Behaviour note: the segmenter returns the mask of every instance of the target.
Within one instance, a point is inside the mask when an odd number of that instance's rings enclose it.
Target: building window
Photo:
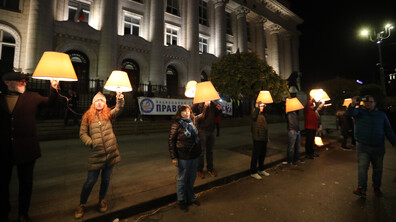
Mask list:
[[[134,35],[139,36],[140,26],[140,22],[141,18],[137,16],[126,14],[124,16],[124,35]]]
[[[171,14],[179,16],[179,7],[178,0],[167,0],[166,12],[171,13]]]
[[[203,36],[199,36],[199,52],[202,53],[207,53],[208,51],[208,38]]]
[[[169,27],[166,27],[166,39],[165,37],[166,43],[164,44],[169,45],[178,45],[178,29]]]
[[[248,42],[252,42],[251,39],[250,28],[250,24],[248,21],[246,24],[247,38]]]
[[[228,54],[232,54],[232,47],[234,47],[230,44],[227,44],[226,49],[226,53]]]
[[[72,0],[70,0],[69,3],[68,10],[69,8],[69,21],[82,22],[86,22],[87,24],[89,20],[90,10],[90,4],[83,2]]]
[[[9,33],[5,31],[0,29],[0,51],[1,69],[4,70],[12,70],[14,63],[15,50],[16,46],[16,42],[13,36]]]
[[[0,8],[3,9],[17,11],[19,11],[19,0],[0,0]]]
[[[207,26],[208,26],[207,9],[207,2],[203,0],[199,0],[199,24],[201,24]]]
[[[171,66],[168,66],[166,72],[166,78],[167,92],[168,96],[173,97],[173,98],[177,96],[178,88],[178,73],[175,67]]]
[[[232,27],[231,14],[227,12],[226,13],[226,33],[230,35],[232,35]]]
[[[142,0],[132,0],[136,2],[142,3]]]

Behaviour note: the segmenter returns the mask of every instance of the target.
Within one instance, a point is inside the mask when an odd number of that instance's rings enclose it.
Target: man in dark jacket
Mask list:
[[[358,188],[352,192],[359,196],[366,197],[368,170],[371,163],[373,169],[372,171],[372,175],[374,194],[379,197],[383,195],[380,188],[382,182],[383,162],[385,151],[385,138],[386,136],[395,149],[396,147],[396,136],[393,131],[389,121],[385,113],[376,109],[376,104],[373,96],[367,95],[364,100],[363,105],[356,108],[356,105],[359,104],[358,97],[353,97],[352,101],[347,110],[347,114],[355,119],[355,138],[357,142],[356,151],[357,151],[358,169]]]
[[[217,174],[213,166],[213,148],[215,141],[215,136],[216,116],[221,115],[222,109],[221,104],[216,104],[212,102],[206,102],[210,106],[207,109],[206,119],[202,121],[198,122],[198,132],[200,140],[200,144],[202,152],[200,156],[198,167],[198,171],[197,173],[199,177],[203,179],[205,175],[203,171],[204,165],[204,157],[206,153],[206,159],[208,174],[216,178]],[[198,115],[202,113],[204,109],[205,103],[199,103],[193,105],[192,110],[195,115]]]
[[[1,208],[0,221],[8,221],[8,215],[11,210],[9,199],[9,186],[13,166],[16,165],[19,179],[19,221],[31,221],[28,214],[32,191],[33,177],[33,171],[35,160],[41,156],[36,130],[35,118],[38,105],[55,101],[57,95],[55,90],[58,86],[58,81],[52,81],[51,86],[50,97],[44,97],[35,92],[25,92],[26,86],[26,79],[29,77],[19,72],[11,72],[3,75],[2,80],[7,87],[7,92],[0,94],[0,130],[1,168],[5,174],[5,178],[1,182],[0,194]]]

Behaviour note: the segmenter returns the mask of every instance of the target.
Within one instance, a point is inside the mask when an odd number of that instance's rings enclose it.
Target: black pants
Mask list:
[[[306,155],[312,157],[314,154],[314,141],[316,133],[316,130],[310,129],[305,129],[306,133],[306,138],[305,147]]]
[[[264,160],[266,156],[267,146],[267,141],[253,141],[253,147],[251,161],[251,165],[250,170],[252,175],[253,174],[257,173],[257,171],[261,171],[264,170]],[[257,167],[258,164],[258,169]]]
[[[33,172],[35,161],[25,164],[20,164],[16,165],[17,169],[18,176],[19,192],[18,200],[19,208],[19,215],[27,215],[29,210],[32,192],[33,180]],[[1,164],[5,167],[3,168],[5,175],[5,179],[1,181],[1,186],[0,190],[1,194],[0,198],[1,204],[1,215],[7,216],[11,210],[11,207],[9,199],[9,187],[11,179],[12,171],[14,164],[9,161],[5,161],[7,162]]]
[[[352,132],[346,132],[342,133],[342,135],[343,137],[341,143],[342,141],[342,147],[345,148],[347,144],[348,137],[351,137],[351,143],[352,145],[356,145],[356,142],[354,137],[354,133]]]

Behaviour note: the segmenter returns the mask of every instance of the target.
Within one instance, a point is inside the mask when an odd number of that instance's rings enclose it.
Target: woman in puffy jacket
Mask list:
[[[178,168],[177,183],[177,199],[180,209],[184,211],[188,211],[188,205],[194,204],[198,206],[201,204],[195,199],[195,195],[193,191],[194,184],[196,177],[199,155],[200,157],[201,151],[200,146],[198,146],[199,140],[197,127],[196,129],[197,122],[203,120],[205,116],[205,108],[203,113],[195,117],[189,105],[181,105],[174,117],[174,121],[171,126],[168,141],[170,156],[172,160],[172,164]]]
[[[75,218],[78,219],[84,215],[85,205],[92,190],[92,189],[96,182],[100,173],[101,173],[101,182],[99,196],[98,210],[101,212],[107,211],[107,205],[104,199],[106,195],[110,181],[111,173],[114,165],[120,161],[120,158],[117,141],[112,127],[111,120],[120,114],[124,106],[124,96],[120,93],[117,94],[117,103],[115,109],[110,109],[106,104],[106,97],[99,91],[94,97],[90,109],[83,115],[80,130],[80,138],[84,144],[90,148],[90,153],[88,159],[88,176],[86,181],[83,186],[80,198],[80,203],[75,212]]]

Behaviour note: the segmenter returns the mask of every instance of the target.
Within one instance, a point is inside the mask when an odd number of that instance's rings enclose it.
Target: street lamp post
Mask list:
[[[383,91],[384,95],[386,95],[385,77],[382,59],[381,44],[383,40],[389,38],[391,34],[391,30],[393,29],[393,26],[389,24],[386,24],[383,31],[377,32],[375,30],[371,31],[364,29],[361,33],[361,35],[367,37],[371,42],[375,42],[378,46],[379,58],[379,64],[376,64],[379,66],[381,87]]]

